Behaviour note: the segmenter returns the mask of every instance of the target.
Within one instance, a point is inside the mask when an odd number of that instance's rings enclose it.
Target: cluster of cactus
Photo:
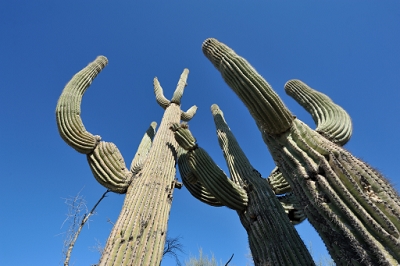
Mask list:
[[[229,180],[224,172],[216,165],[210,157],[196,142],[186,124],[176,124],[171,128],[175,133],[175,137],[179,145],[186,150],[180,152],[179,161],[179,168],[184,185],[194,197],[203,202],[212,206],[226,206],[237,211],[241,221],[248,234],[250,247],[254,262],[258,265],[313,265],[312,260],[303,243],[299,238],[293,226],[305,220],[304,212],[299,208],[296,196],[278,168],[274,169],[267,180],[262,178],[259,172],[252,167],[227,124],[222,112],[218,106],[214,104],[211,109],[217,131],[218,140],[227,164],[231,176]],[[349,140],[352,130],[350,117],[341,107],[333,103],[329,98],[297,81],[290,81],[299,85],[296,91],[291,91],[290,95],[306,108],[311,113],[317,124],[317,130],[335,142],[343,145]]]
[[[184,113],[179,106],[188,74],[188,69],[184,70],[171,100],[166,99],[157,78],[154,79],[154,89],[157,101],[165,110],[159,129],[155,132],[156,122],[152,123],[142,140],[129,170],[126,167],[121,154],[114,143],[101,141],[100,136],[93,135],[86,130],[80,117],[80,108],[82,96],[93,80],[107,64],[107,59],[103,56],[99,56],[96,60],[76,74],[65,87],[58,101],[56,109],[56,115],[59,132],[64,141],[77,151],[86,155],[90,167],[94,176],[99,183],[111,191],[122,194],[126,194],[124,203],[120,214],[112,230],[99,263],[99,265],[159,265],[162,257],[174,188],[180,188],[181,184],[175,180],[178,145],[173,134],[169,129],[170,124],[191,120],[198,107],[194,106]]]
[[[102,55],[75,75],[63,90],[56,107],[56,115],[59,132],[64,141],[78,152],[86,155],[89,165],[96,180],[110,191],[126,195],[122,209],[109,237],[98,265],[159,265],[162,255],[174,188],[180,188],[181,184],[177,182],[175,165],[178,164],[183,184],[195,198],[212,206],[226,206],[236,211],[248,235],[251,252],[256,265],[314,265],[313,259],[293,226],[307,218],[321,237],[337,265],[398,265],[400,261],[400,197],[387,180],[378,172],[341,147],[351,138],[352,124],[349,115],[324,94],[314,90],[299,80],[291,80],[285,84],[285,90],[312,115],[317,126],[314,131],[298,119],[290,112],[270,86],[249,63],[224,44],[214,39],[207,39],[202,46],[204,54],[220,72],[226,82],[245,104],[253,118],[277,166],[266,179],[250,164],[226,122],[223,113],[216,104],[211,107],[219,142],[230,172],[230,178],[219,168],[208,154],[197,143],[184,121],[189,121],[196,112],[196,105],[183,113],[180,104],[189,70],[184,70],[171,100],[165,98],[158,79],[154,78],[154,90],[157,102],[165,110],[158,132],[155,122],[151,123],[142,140],[129,169],[125,166],[124,159],[115,144],[102,141],[100,137],[87,132],[80,117],[80,107],[83,94],[94,79],[107,64],[107,59]]]
[[[290,112],[270,86],[245,59],[239,56],[229,47],[215,39],[207,39],[202,46],[203,52],[221,74],[225,81],[245,104],[256,123],[277,167],[271,174],[269,184],[276,193],[290,193],[291,201],[296,204],[291,209],[305,215],[321,237],[334,261],[339,265],[398,265],[400,261],[400,197],[390,183],[377,171],[341,147],[351,136],[351,120],[345,111],[334,103],[326,96],[315,91],[299,80],[291,80],[285,84],[285,91],[297,100],[313,117],[317,125],[316,130],[312,130]],[[249,181],[247,173],[235,174],[242,170],[236,164],[242,164],[243,158],[234,154],[238,152],[235,144],[229,149],[231,139],[225,138],[226,129],[220,130],[217,124],[218,137],[231,173],[232,181],[221,181],[225,176],[219,168],[215,166],[209,156],[196,145],[193,136],[187,144],[192,144],[187,151],[186,159],[189,163],[189,169],[182,161],[181,174],[188,177],[186,183],[190,183],[194,196],[211,205],[225,205],[238,211],[240,217],[249,217],[254,224],[263,214],[250,210],[252,204],[270,205],[272,200],[258,203],[251,201],[250,192],[256,188],[250,184],[254,181]],[[174,126],[175,133],[178,143],[190,135],[186,128]],[[254,247],[252,251],[256,264],[267,265],[259,251]],[[287,222],[283,219],[279,222],[265,225],[274,228]],[[241,219],[244,227],[248,230],[245,220]],[[248,173],[253,170],[248,163]],[[249,231],[250,246],[252,237]],[[264,240],[258,237],[255,242]]]

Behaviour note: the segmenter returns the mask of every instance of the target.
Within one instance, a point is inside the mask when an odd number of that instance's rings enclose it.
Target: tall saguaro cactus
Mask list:
[[[335,143],[341,143],[339,136],[336,141],[321,133],[313,130],[293,116],[270,86],[245,59],[239,56],[229,47],[215,39],[207,39],[203,44],[203,51],[206,56],[220,72],[225,81],[244,103],[253,117],[276,164],[291,187],[308,219],[321,236],[335,262],[339,265],[398,265],[400,261],[400,198],[395,190],[382,175]],[[310,108],[309,112],[314,113],[314,119],[321,119],[321,123],[327,132],[335,132],[337,126],[330,127],[335,118],[335,113],[329,113],[324,123],[324,113]],[[307,87],[304,83],[295,80],[287,83],[284,87],[288,93],[296,95],[297,89]],[[304,107],[312,107],[311,100],[323,101],[323,99],[303,98]],[[342,126],[347,127],[344,120]]]
[[[144,137],[132,162],[130,171],[126,168],[122,155],[113,143],[101,141],[101,137],[93,135],[86,130],[80,117],[80,108],[82,96],[93,80],[107,64],[107,59],[103,56],[99,56],[96,60],[76,74],[66,86],[59,99],[56,109],[56,115],[59,132],[66,143],[82,154],[86,154],[89,164],[94,176],[98,182],[113,192],[126,194],[122,209],[109,237],[101,259],[99,265],[159,265],[161,260],[166,236],[167,226],[174,188],[181,186],[175,180],[178,144],[169,128],[171,124],[190,120],[196,112],[195,105],[184,113],[180,107],[180,101],[185,87],[188,74],[188,69],[184,70],[171,100],[166,99],[157,78],[154,79],[154,89],[157,101],[165,110],[160,126],[155,135],[155,128],[156,124],[153,122]]]
[[[187,127],[176,124],[172,127],[179,145],[187,151],[180,154],[179,161],[179,168],[183,182],[193,196],[203,202],[213,206],[226,206],[237,211],[240,220],[247,232],[254,265],[314,265],[312,258],[278,200],[267,181],[260,176],[259,172],[254,169],[241,149],[225,120],[222,112],[217,105],[212,105],[212,112],[217,130],[218,139],[229,169],[231,179],[227,178],[226,174],[218,167],[205,150],[199,147]],[[298,213],[293,212],[293,220],[302,221],[302,212]]]

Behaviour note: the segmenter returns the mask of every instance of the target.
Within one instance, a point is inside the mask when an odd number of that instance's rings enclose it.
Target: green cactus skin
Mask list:
[[[248,233],[249,243],[255,265],[315,265],[307,249],[289,220],[281,204],[275,196],[270,186],[251,165],[241,149],[234,136],[227,125],[222,112],[217,105],[212,105],[212,111],[220,145],[225,157],[231,176],[230,180],[204,150],[196,144],[186,148],[186,153],[182,153],[178,161],[183,182],[189,184],[188,189],[194,197],[212,206],[226,206],[237,211],[242,224]],[[189,136],[188,139],[194,139],[187,127],[180,127],[176,125],[172,128],[175,132],[175,136],[179,144],[189,142],[182,140],[182,136]],[[194,175],[196,178],[191,178],[192,182],[185,180],[188,175]]]
[[[306,84],[299,80],[290,80],[284,85],[286,93],[292,97],[311,114],[312,117],[317,126],[316,131],[334,143],[342,146],[348,142],[352,134],[352,125],[351,118],[343,108],[336,104],[326,95],[311,88]]]
[[[104,56],[100,56],[81,71],[77,73],[67,85],[61,95],[56,108],[57,123],[60,135],[67,143],[79,152],[86,154],[94,176],[102,185],[117,193],[126,193],[125,200],[120,214],[112,230],[99,263],[99,265],[159,265],[161,260],[166,236],[167,226],[173,195],[174,188],[179,186],[175,180],[178,145],[169,127],[175,123],[179,123],[182,117],[189,119],[195,114],[196,106],[191,107],[188,112],[183,112],[180,107],[180,102],[188,73],[186,68],[182,74],[173,97],[174,101],[170,101],[165,98],[157,79],[153,80],[157,103],[165,109],[159,129],[155,135],[156,122],[152,123],[143,138],[136,154],[132,162],[130,172],[126,167],[123,159],[115,144],[101,141],[99,136],[94,136],[85,130],[80,117],[80,105],[83,94],[95,77],[107,65],[107,60]]]
[[[285,92],[299,103],[311,114],[317,126],[316,131],[331,141],[341,146],[348,142],[352,134],[352,124],[351,119],[347,112],[325,95],[311,88],[300,80],[290,80],[285,85]],[[290,193],[289,197],[286,196],[278,198],[293,224],[297,224],[301,222],[305,219],[305,215],[299,206],[297,197],[292,193],[292,190],[289,184],[278,167],[275,167],[267,179],[276,195]]]
[[[290,185],[308,219],[320,235],[337,265],[398,265],[400,261],[400,199],[396,191],[382,175],[344,149],[312,129],[294,117],[287,126],[287,119],[289,111],[280,101],[279,105],[271,87],[265,82],[260,82],[261,77],[246,61],[225,45],[214,39],[207,39],[203,44],[203,52],[220,72],[227,83],[246,105],[254,118],[276,164]],[[270,97],[260,98],[256,95],[273,95]],[[270,120],[280,124],[271,126]],[[265,108],[271,106],[270,102],[274,102],[273,109]],[[265,117],[260,116],[259,113],[264,113]],[[266,103],[259,103],[261,99]],[[275,130],[279,128],[285,130]]]

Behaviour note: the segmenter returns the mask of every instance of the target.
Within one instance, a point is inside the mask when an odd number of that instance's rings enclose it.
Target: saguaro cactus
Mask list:
[[[184,113],[180,108],[180,102],[188,74],[188,69],[184,70],[171,100],[166,99],[157,78],[154,79],[154,89],[157,101],[165,110],[159,129],[155,135],[155,125],[154,121],[145,135],[133,160],[130,171],[126,167],[124,161],[118,149],[113,143],[101,141],[100,136],[94,136],[85,129],[80,117],[80,108],[82,96],[93,80],[107,64],[107,59],[103,56],[99,56],[96,60],[75,75],[64,89],[59,99],[56,109],[56,115],[59,132],[66,143],[82,154],[86,154],[89,164],[94,176],[99,183],[116,193],[126,193],[125,201],[120,214],[112,230],[100,261],[99,265],[159,265],[163,251],[174,188],[182,186],[175,180],[178,144],[169,128],[172,123],[179,123],[181,119],[186,121],[191,119],[196,111],[195,105]]]
[[[347,151],[308,126],[293,116],[270,86],[250,65],[246,60],[236,54],[232,49],[215,39],[207,39],[203,44],[203,51],[206,56],[220,72],[225,81],[244,103],[251,113],[274,160],[279,169],[292,188],[303,210],[310,222],[319,233],[327,247],[332,257],[338,265],[398,265],[400,261],[400,198],[394,189],[382,175],[365,163],[355,157]],[[286,83],[285,88],[287,92],[296,94],[296,88],[307,86],[303,83],[295,80]],[[312,100],[304,98],[304,102]]]
[[[306,247],[300,238],[267,181],[261,177],[258,171],[254,169],[241,149],[225,120],[222,112],[216,104],[211,107],[217,131],[218,139],[229,169],[231,179],[227,178],[226,174],[218,167],[205,150],[199,147],[187,127],[176,124],[171,128],[175,133],[175,137],[180,145],[187,152],[181,152],[178,162],[179,168],[183,182],[193,196],[203,202],[213,206],[226,206],[237,211],[241,222],[248,234],[249,243],[255,265],[315,265]],[[303,219],[302,212],[297,212],[291,207],[292,221],[299,221]],[[290,207],[288,202],[285,206]]]

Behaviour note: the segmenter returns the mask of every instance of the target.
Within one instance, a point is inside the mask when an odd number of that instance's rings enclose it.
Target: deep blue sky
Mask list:
[[[254,167],[266,177],[275,166],[248,111],[223,81],[220,75],[202,54],[201,45],[206,38],[213,37],[227,44],[244,57],[266,78],[293,113],[314,128],[311,118],[298,104],[284,93],[283,86],[287,80],[296,78],[325,93],[349,112],[353,120],[354,134],[346,148],[384,173],[400,189],[397,165],[400,161],[399,91],[400,77],[400,3],[396,1],[211,1],[118,1],[12,1],[0,2],[0,106],[1,142],[0,159],[1,174],[0,265],[57,265],[63,260],[61,253],[64,228],[60,228],[67,211],[63,198],[75,195],[81,190],[91,208],[105,190],[93,178],[85,158],[66,145],[58,135],[55,119],[55,106],[62,89],[72,76],[99,55],[107,56],[110,63],[94,82],[83,99],[82,117],[86,127],[91,133],[101,135],[104,141],[113,141],[120,149],[128,166],[144,131],[152,121],[160,122],[163,112],[155,100],[152,83],[155,76],[159,78],[167,99],[171,97],[182,70],[189,67],[190,73],[182,104],[184,110],[195,104],[200,108],[189,125],[200,145],[207,150],[222,168],[227,170],[216,137],[210,106],[215,102],[221,107],[230,126]],[[199,202],[184,189],[175,192],[168,233],[173,237],[180,236],[186,253],[181,256],[182,260],[198,253],[199,248],[225,262],[234,253],[233,265],[245,265],[248,252],[247,236],[235,212],[226,208],[214,208]],[[104,245],[112,226],[106,220],[117,220],[124,196],[114,195],[109,196],[98,208],[90,223],[83,231],[75,247],[71,262],[75,265],[89,265],[98,262],[99,255],[90,249],[98,240]],[[326,252],[317,234],[306,223],[297,227],[305,242],[312,245],[316,257]],[[174,265],[174,260],[165,260],[162,265]]]

